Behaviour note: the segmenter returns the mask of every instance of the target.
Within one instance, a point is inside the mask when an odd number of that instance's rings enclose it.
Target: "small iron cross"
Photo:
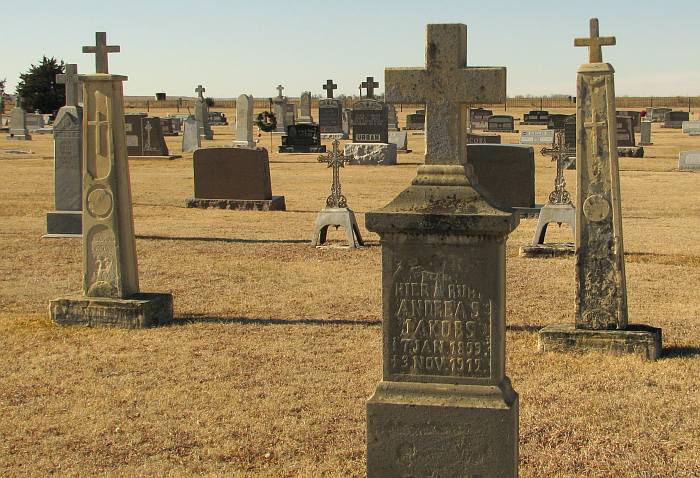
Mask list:
[[[556,163],[556,175],[555,179],[554,190],[550,193],[548,203],[556,205],[560,205],[571,204],[571,198],[570,194],[566,189],[566,183],[564,175],[565,161],[573,154],[575,154],[575,149],[567,148],[564,143],[564,133],[561,131],[556,131],[556,144],[551,148],[543,148],[540,154],[551,156]]]
[[[339,140],[333,140],[333,151],[327,155],[323,155],[319,156],[318,161],[327,163],[329,168],[333,167],[333,179],[331,189],[331,195],[326,198],[326,208],[347,208],[347,198],[341,194],[341,186],[339,174],[340,168],[344,167],[345,163],[349,162],[349,159],[339,152]]]
[[[367,77],[365,82],[360,83],[361,88],[365,88],[367,91],[366,98],[374,98],[374,89],[379,87],[379,83],[374,81],[374,77]]]
[[[590,19],[590,38],[576,38],[574,42],[575,47],[585,46],[589,47],[589,63],[602,63],[602,46],[612,46],[616,44],[616,39],[614,36],[610,37],[599,37],[599,25],[597,17]]]
[[[326,90],[327,96],[327,98],[332,99],[334,96],[334,92],[333,90],[337,89],[337,84],[333,83],[332,79],[328,79],[325,85],[323,85],[323,89]]]
[[[108,46],[106,39],[106,32],[96,32],[96,42],[95,46],[82,46],[82,53],[91,53],[95,54],[96,68],[96,73],[108,74],[108,53],[116,53],[120,52],[120,46]]]

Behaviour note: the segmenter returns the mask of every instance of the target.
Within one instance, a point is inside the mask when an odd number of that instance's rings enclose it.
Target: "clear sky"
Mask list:
[[[244,92],[259,97],[275,96],[277,83],[285,86],[285,95],[297,96],[306,89],[321,95],[324,81],[331,77],[338,85],[337,93],[354,94],[365,76],[375,76],[383,92],[385,66],[423,66],[425,23],[465,23],[468,27],[468,64],[475,66],[507,66],[507,95],[574,94],[576,67],[587,60],[586,48],[573,48],[573,37],[587,37],[589,17],[599,17],[601,36],[616,35],[617,46],[603,48],[604,60],[614,64],[617,95],[647,96],[700,95],[700,0],[550,0],[437,0],[371,1],[269,0],[265,1],[213,0],[34,0],[27,5],[17,4],[3,10],[3,39],[0,43],[0,78],[7,78],[7,92],[13,92],[20,73],[45,55],[78,64],[79,72],[94,72],[94,56],[81,53],[81,46],[94,44],[94,31],[106,31],[108,43],[121,45],[121,53],[110,55],[110,72],[129,76],[124,92],[128,95],[152,95],[161,90],[171,96],[195,96],[194,89],[200,83],[206,87],[206,96],[235,97]]]

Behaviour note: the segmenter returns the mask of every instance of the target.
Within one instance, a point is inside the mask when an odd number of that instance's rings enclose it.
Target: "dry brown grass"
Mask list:
[[[343,186],[370,246],[359,251],[317,250],[307,246],[316,213],[322,206],[330,184],[329,172],[311,155],[271,154],[273,193],[285,195],[289,211],[268,213],[187,210],[183,201],[192,191],[191,154],[180,161],[132,161],[131,166],[141,285],[145,291],[173,291],[177,325],[140,331],[56,327],[47,321],[47,300],[80,289],[80,240],[42,240],[45,212],[52,209],[52,137],[39,135],[30,143],[8,143],[0,137],[0,251],[0,476],[185,476],[363,476],[365,441],[364,402],[380,378],[380,251],[376,236],[364,230],[364,212],[385,204],[408,184],[422,156],[422,137],[409,136],[413,154],[399,156],[399,167],[346,167],[342,172]],[[696,382],[700,372],[700,301],[697,290],[700,273],[700,227],[699,174],[675,172],[678,150],[699,147],[698,139],[654,128],[654,146],[647,148],[647,159],[621,159],[625,239],[631,321],[663,327],[665,355],[656,363],[597,355],[537,354],[536,331],[548,323],[573,320],[573,259],[522,259],[516,249],[531,238],[536,221],[524,220],[508,241],[507,372],[520,396],[520,470],[523,477],[700,477],[700,391]],[[543,202],[552,185],[554,165],[537,155],[537,200]],[[232,127],[215,127],[217,144],[232,141]],[[32,149],[32,155],[9,155],[7,148]],[[169,138],[171,150],[179,153],[179,138]],[[566,172],[571,192],[575,190],[574,172]],[[517,142],[517,134],[506,134],[504,142]],[[555,229],[552,238],[569,233]]]

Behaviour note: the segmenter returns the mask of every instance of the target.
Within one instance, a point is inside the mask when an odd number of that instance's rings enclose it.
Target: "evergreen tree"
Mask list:
[[[56,83],[56,75],[64,72],[64,65],[63,61],[58,62],[55,58],[48,58],[44,56],[38,65],[31,64],[28,72],[20,75],[20,81],[17,87],[17,93],[22,99],[22,104],[25,111],[32,112],[38,110],[42,113],[56,113],[58,109],[65,105],[65,85]]]

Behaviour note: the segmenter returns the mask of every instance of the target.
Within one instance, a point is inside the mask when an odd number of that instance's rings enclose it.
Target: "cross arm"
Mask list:
[[[506,73],[507,71],[505,67],[466,67],[468,68],[458,70],[458,77],[448,82],[445,94],[450,96],[455,101],[476,104],[491,104],[504,103],[506,99]]]
[[[427,81],[429,78],[426,68],[385,68],[385,101],[391,103],[424,103],[429,95]]]

